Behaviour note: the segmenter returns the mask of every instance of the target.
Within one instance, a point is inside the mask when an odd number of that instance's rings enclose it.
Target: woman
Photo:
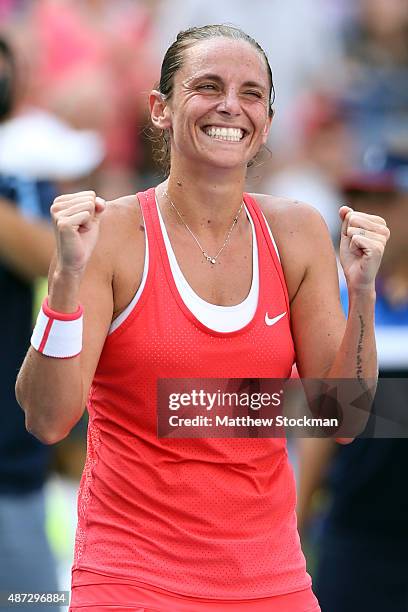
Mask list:
[[[206,26],[181,33],[164,58],[159,90],[150,94],[152,124],[166,135],[172,159],[168,179],[154,189],[106,204],[91,192],[62,196],[51,206],[57,235],[57,256],[51,270],[48,303],[43,306],[17,385],[17,396],[25,411],[28,430],[48,444],[63,439],[80,417],[87,400],[89,413],[88,454],[79,496],[79,515],[71,608],[98,609],[199,611],[231,610],[318,611],[296,531],[294,482],[283,439],[158,439],[156,431],[156,385],[159,378],[287,378],[295,358],[301,377],[356,377],[375,378],[377,369],[373,327],[374,279],[388,234],[384,220],[342,207],[342,261],[349,288],[351,309],[346,326],[340,306],[335,258],[325,224],[312,207],[268,196],[243,194],[246,167],[266,140],[272,119],[271,94],[273,87],[269,63],[257,43],[238,29],[225,26]],[[81,348],[81,303],[84,311],[84,340]]]

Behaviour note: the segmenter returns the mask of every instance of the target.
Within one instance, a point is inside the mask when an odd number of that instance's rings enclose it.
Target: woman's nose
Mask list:
[[[226,113],[230,115],[237,115],[241,114],[241,107],[239,97],[234,89],[232,89],[225,92],[220,102],[217,110],[220,112]]]

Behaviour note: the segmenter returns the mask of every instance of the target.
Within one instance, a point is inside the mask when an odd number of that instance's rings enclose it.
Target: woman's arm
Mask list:
[[[120,214],[119,206],[104,203],[97,199],[93,191],[58,197],[51,209],[57,238],[57,253],[49,274],[49,305],[51,309],[64,313],[73,313],[81,302],[84,312],[83,347],[79,356],[64,359],[45,356],[30,346],[17,380],[16,396],[25,413],[27,429],[46,444],[54,443],[65,437],[80,418],[84,410],[89,390],[112,319],[117,310],[117,300],[114,295],[115,277],[120,251],[125,249],[130,218]]]
[[[342,207],[339,212],[342,220],[340,259],[346,279],[349,293],[349,311],[346,323],[340,304],[337,270],[334,252],[326,226],[318,214],[305,209],[304,227],[308,228],[307,236],[303,241],[306,268],[303,280],[291,304],[292,329],[295,343],[297,366],[301,378],[354,379],[349,388],[340,391],[350,398],[355,399],[366,390],[375,388],[378,372],[374,328],[375,280],[389,232],[383,219],[375,216],[356,212],[347,207]]]
[[[307,379],[319,380],[332,379],[333,393],[338,393],[337,406],[344,409],[342,423],[338,441],[349,442],[344,432],[352,430],[351,438],[364,429],[367,419],[378,374],[374,330],[375,280],[389,232],[384,219],[355,211],[344,205],[339,211],[342,224],[340,258],[347,282],[350,306],[347,322],[341,307],[336,257],[326,224],[317,210],[305,204],[281,198],[257,195],[271,227],[279,249],[289,295],[292,333],[295,345],[297,368],[309,400],[320,399],[322,384],[306,383]],[[333,407],[333,397],[326,404],[312,405],[313,411]],[[355,400],[359,401],[359,406],[355,407]],[[336,379],[345,382],[334,383]],[[323,414],[330,416],[324,409]]]
[[[304,255],[306,262],[306,273],[291,305],[292,326],[296,348],[297,367],[302,378],[355,378],[361,381],[376,379],[378,375],[374,328],[375,280],[389,232],[384,220],[374,216],[355,212],[345,206],[339,209],[343,219],[340,258],[347,282],[350,304],[346,323],[341,308],[335,255],[326,226],[318,214],[307,212],[308,239],[304,241]],[[366,236],[361,235],[360,231],[366,231]]]

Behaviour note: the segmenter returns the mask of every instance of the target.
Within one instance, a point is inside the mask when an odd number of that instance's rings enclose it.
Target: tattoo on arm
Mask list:
[[[363,347],[363,341],[365,328],[365,324],[362,315],[359,315],[360,325],[360,333],[357,347],[356,366],[356,370],[357,378],[361,386],[366,390],[366,385],[363,376],[363,368],[362,359],[361,355]]]

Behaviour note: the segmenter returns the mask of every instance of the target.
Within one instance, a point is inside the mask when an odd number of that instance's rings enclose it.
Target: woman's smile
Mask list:
[[[215,125],[209,125],[204,127],[200,129],[212,140],[222,141],[226,141],[230,143],[240,143],[245,137],[247,132],[243,129],[238,127],[230,127]]]

